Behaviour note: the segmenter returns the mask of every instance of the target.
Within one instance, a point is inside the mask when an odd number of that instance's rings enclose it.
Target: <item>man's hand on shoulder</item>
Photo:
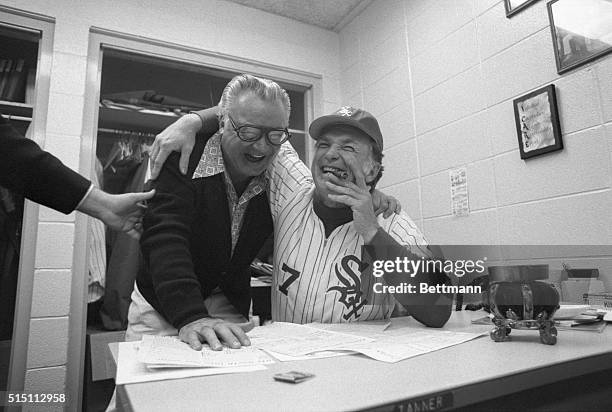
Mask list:
[[[188,344],[195,350],[201,350],[202,343],[206,342],[214,350],[221,350],[223,346],[222,341],[231,348],[239,348],[242,346],[250,346],[250,341],[246,334],[249,331],[253,328],[253,324],[250,322],[239,324],[227,322],[221,319],[208,317],[196,320],[182,327],[179,332],[179,338],[184,342]]]
[[[401,205],[398,199],[392,196],[384,194],[384,193],[376,189],[374,189],[371,194],[372,198],[373,205],[375,212],[376,217],[382,213],[385,219],[389,218],[393,213],[398,214],[401,212]]]
[[[169,155],[174,151],[180,152],[181,154],[179,165],[182,173],[186,174],[191,153],[195,145],[195,138],[202,125],[200,117],[195,114],[189,114],[182,117],[162,131],[156,137],[151,150],[151,159],[152,165],[151,178],[155,180],[158,176],[164,163]]]

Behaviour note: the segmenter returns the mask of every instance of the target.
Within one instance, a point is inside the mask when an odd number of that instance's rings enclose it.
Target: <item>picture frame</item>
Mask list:
[[[566,72],[598,58],[612,52],[612,25],[610,21],[610,16],[612,12],[612,3],[608,0],[552,0],[547,3],[548,13],[558,74]]]
[[[551,84],[517,98],[513,102],[516,127],[521,159],[526,159],[563,149],[563,145],[559,120],[556,96],[555,85]]]
[[[504,0],[504,4],[506,13],[506,17],[509,18],[515,14],[526,8],[534,3],[539,0]]]

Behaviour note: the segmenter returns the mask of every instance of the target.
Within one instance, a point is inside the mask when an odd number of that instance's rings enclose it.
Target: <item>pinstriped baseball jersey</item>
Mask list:
[[[361,273],[363,268],[361,257],[361,247],[364,243],[350,222],[338,227],[326,238],[323,223],[313,210],[314,183],[309,169],[300,161],[293,149],[284,144],[269,171],[269,193],[271,210],[274,222],[274,269],[272,287],[272,320],[299,323],[320,322],[335,323],[389,318],[394,305],[393,296],[372,294],[368,298],[363,294]],[[427,256],[426,240],[408,216],[403,212],[386,219],[378,217],[378,224],[399,243],[411,248],[412,253]]]

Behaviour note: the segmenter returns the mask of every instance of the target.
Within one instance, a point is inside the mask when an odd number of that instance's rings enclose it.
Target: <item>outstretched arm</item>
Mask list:
[[[71,213],[83,199],[90,189],[91,182],[76,172],[64,165],[58,158],[43,150],[32,140],[26,138],[14,128],[0,114],[0,184],[10,190],[31,200],[66,214]]]
[[[112,195],[94,187],[90,181],[66,166],[56,157],[40,148],[35,142],[23,136],[0,116],[0,185],[33,201],[67,214],[77,210],[101,220],[114,230],[126,232],[137,238],[140,227],[140,220],[145,206],[141,203],[153,197],[153,192]]]
[[[146,206],[143,202],[145,202],[153,197],[155,193],[154,190],[144,193],[131,193],[112,195],[94,187],[86,196],[76,209],[81,212],[101,220],[113,230],[125,232],[133,238],[138,238],[142,227],[141,219]]]

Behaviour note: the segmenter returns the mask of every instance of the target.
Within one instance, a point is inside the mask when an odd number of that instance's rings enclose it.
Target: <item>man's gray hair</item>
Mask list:
[[[228,113],[229,109],[234,103],[237,98],[244,92],[252,92],[263,100],[271,102],[278,101],[283,105],[286,111],[287,120],[289,117],[291,108],[289,96],[286,91],[275,82],[271,80],[247,74],[242,74],[234,77],[225,87],[218,105],[219,107],[219,116],[222,117]]]

